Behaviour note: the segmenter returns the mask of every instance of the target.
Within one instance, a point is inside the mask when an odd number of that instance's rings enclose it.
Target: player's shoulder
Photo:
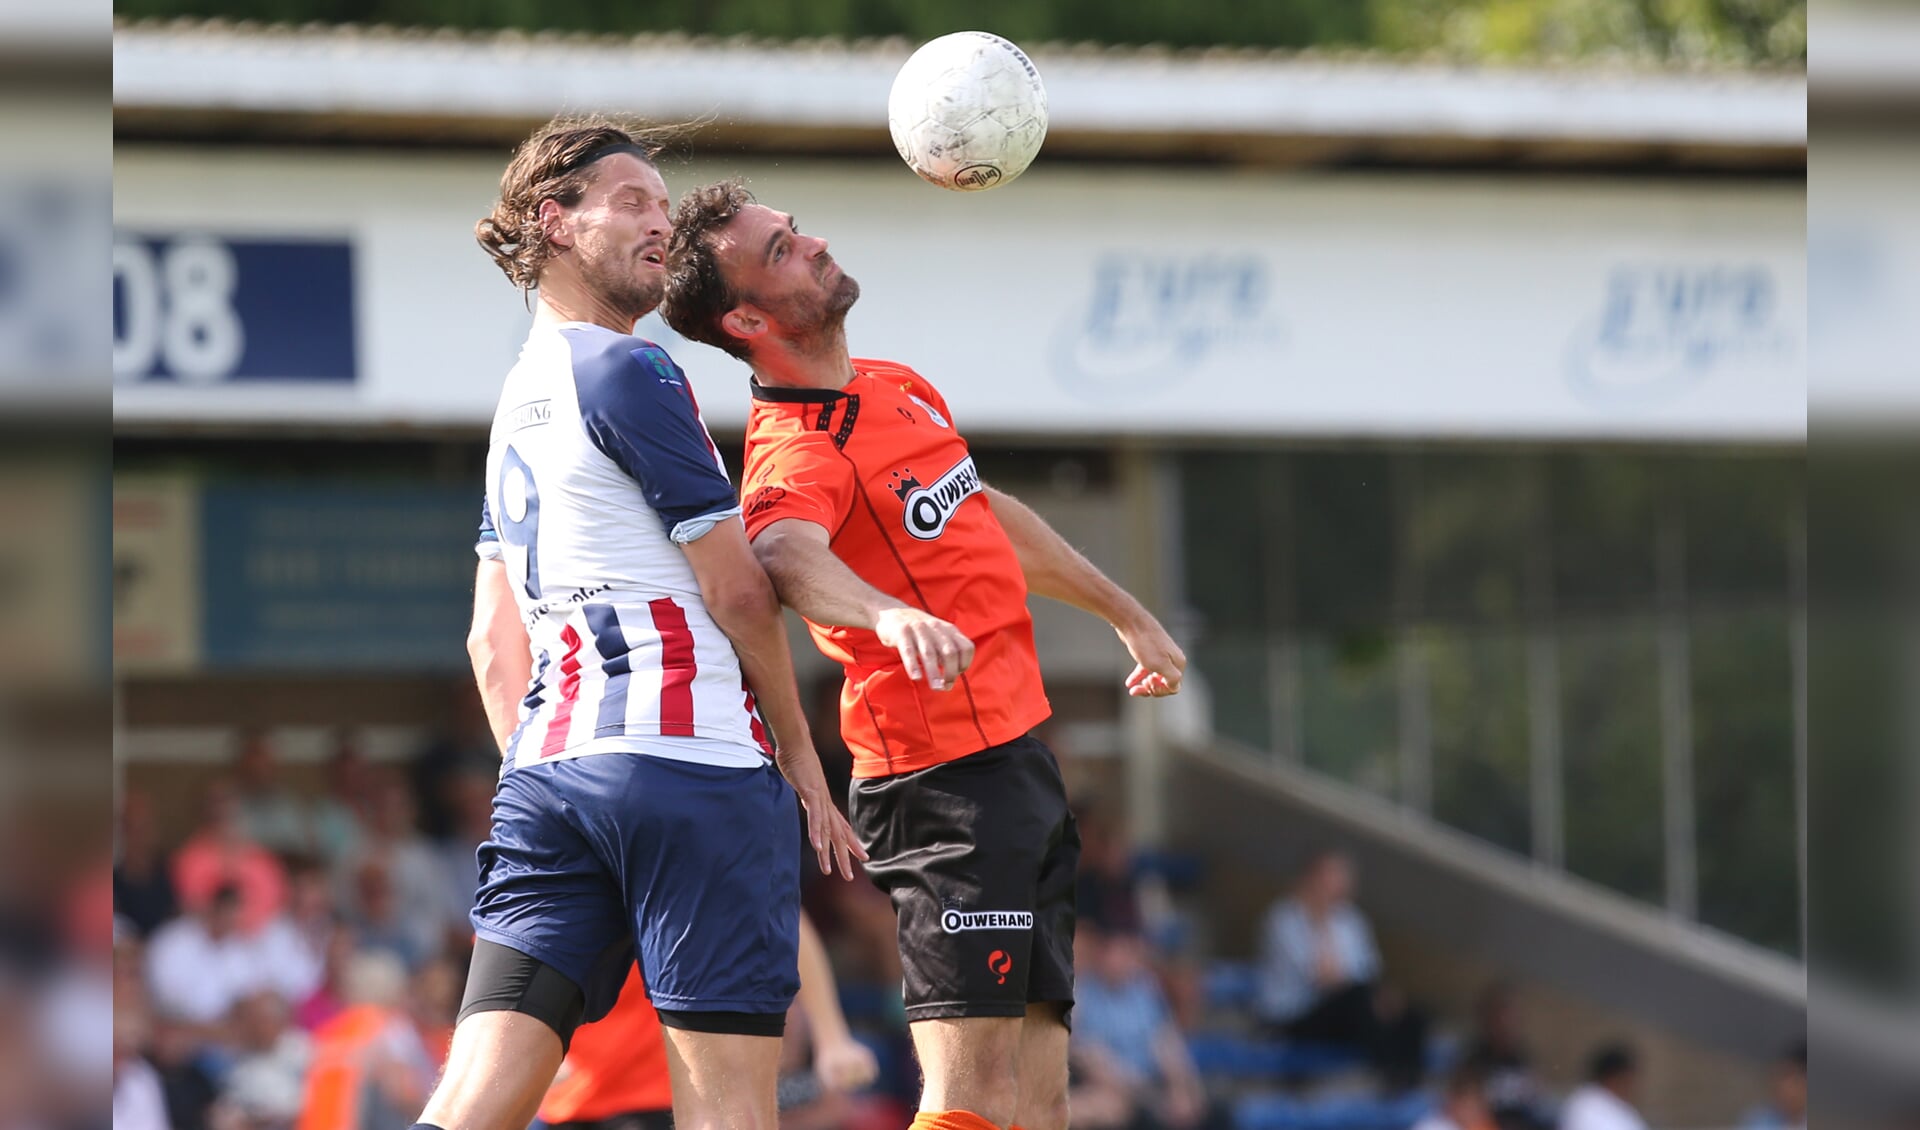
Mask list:
[[[904,383],[927,384],[925,378],[908,364],[888,359],[870,358],[851,358],[855,371],[877,382],[896,385]]]
[[[853,363],[856,370],[875,382],[898,390],[909,397],[924,402],[931,401],[944,410],[946,402],[938,389],[920,372],[908,365],[894,360],[870,358],[854,358]]]
[[[687,400],[686,376],[663,347],[647,339],[597,326],[575,325],[561,329],[572,351],[572,376],[583,414],[625,414],[666,399],[684,404]]]

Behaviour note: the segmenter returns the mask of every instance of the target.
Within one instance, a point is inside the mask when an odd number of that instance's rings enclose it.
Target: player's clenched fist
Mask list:
[[[953,625],[919,609],[897,608],[880,612],[875,623],[875,631],[881,643],[897,651],[910,679],[925,681],[933,690],[948,690],[972,663],[975,652],[974,643]]]
[[[1145,616],[1140,622],[1115,629],[1136,663],[1136,667],[1126,680],[1127,693],[1133,697],[1162,697],[1178,693],[1187,661],[1184,653],[1159,623],[1150,616]]]

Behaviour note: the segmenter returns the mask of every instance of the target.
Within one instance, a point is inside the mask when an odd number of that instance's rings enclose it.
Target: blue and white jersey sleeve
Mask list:
[[[500,560],[503,556],[501,541],[492,519],[491,510],[487,500],[483,497],[475,547],[476,554],[482,560]]]
[[[661,517],[673,541],[682,544],[698,539],[727,517],[741,513],[734,486],[723,471],[701,419],[685,375],[662,349],[649,345],[641,348],[611,352],[598,364],[576,366],[575,380],[582,423],[594,445],[638,484],[648,504]]]

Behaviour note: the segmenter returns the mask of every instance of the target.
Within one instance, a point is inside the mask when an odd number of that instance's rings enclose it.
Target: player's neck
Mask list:
[[[842,331],[822,348],[799,350],[778,343],[758,350],[751,363],[756,380],[764,387],[807,388],[837,390],[846,386],[856,376]]]
[[[597,301],[591,292],[582,292],[557,282],[542,287],[538,294],[535,322],[552,323],[588,323],[601,326],[622,334],[631,334],[636,320],[602,301]]]

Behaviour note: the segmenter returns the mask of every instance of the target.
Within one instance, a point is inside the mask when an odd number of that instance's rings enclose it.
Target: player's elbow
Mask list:
[[[771,619],[777,619],[780,613],[780,605],[772,583],[760,568],[741,570],[704,594],[709,612],[723,629],[735,625],[745,627]]]
[[[496,665],[501,649],[492,632],[482,625],[476,625],[468,634],[466,646],[471,665],[476,677],[484,683],[488,674]]]
[[[752,551],[762,567],[771,577],[791,559],[793,547],[788,532],[780,528],[780,524],[776,523],[756,536],[751,543]]]

